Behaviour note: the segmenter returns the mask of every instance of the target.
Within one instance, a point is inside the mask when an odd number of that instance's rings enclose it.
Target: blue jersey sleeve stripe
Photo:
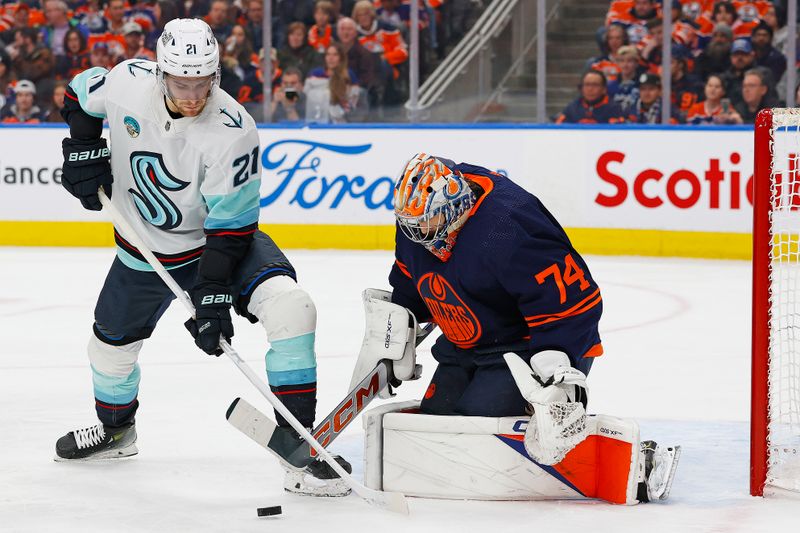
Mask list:
[[[204,228],[207,230],[226,229],[234,229],[249,226],[258,222],[260,209],[256,207],[245,212],[233,218],[225,219],[216,218],[209,215],[204,224]]]
[[[103,119],[105,118],[105,114],[97,113],[87,110],[87,102],[89,94],[89,88],[87,88],[88,80],[92,77],[99,74],[105,74],[109,71],[100,67],[93,67],[82,72],[73,78],[69,85],[75,92],[78,97],[80,105],[84,112],[93,117]]]
[[[253,180],[231,193],[226,195],[212,195],[204,196],[209,211],[208,218],[220,220],[226,220],[233,219],[253,209],[259,208],[259,201],[260,179],[253,179]]]

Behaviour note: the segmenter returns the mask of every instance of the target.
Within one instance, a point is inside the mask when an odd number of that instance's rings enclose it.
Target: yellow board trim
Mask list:
[[[625,229],[580,228],[566,228],[576,250],[583,254],[657,256],[729,259],[750,259],[752,250],[751,234]],[[260,228],[271,236],[280,247],[288,249],[328,249],[391,250],[394,246],[394,227],[379,225],[311,225],[289,224],[261,224]],[[114,245],[112,225],[104,222],[53,222],[31,221],[0,221],[0,246],[30,246],[105,247]]]

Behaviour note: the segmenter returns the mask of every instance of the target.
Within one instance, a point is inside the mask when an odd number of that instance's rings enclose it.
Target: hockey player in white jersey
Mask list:
[[[265,359],[269,384],[290,411],[305,427],[313,427],[316,406],[315,307],[307,293],[297,285],[294,268],[273,241],[258,229],[261,171],[259,137],[253,120],[235,100],[219,88],[219,47],[209,26],[201,20],[181,19],[168,22],[157,44],[157,61],[127,60],[109,71],[94,67],[76,76],[68,86],[63,116],[70,127],[70,137],[63,140],[63,186],[88,209],[101,210],[97,189],[102,186],[116,207],[182,287],[189,291],[197,316],[186,324],[198,347],[209,354],[220,355],[219,336],[229,340],[234,335],[230,309],[265,327],[270,345]],[[97,302],[93,329],[88,348],[99,425],[69,432],[56,443],[57,461],[123,457],[137,454],[135,422],[140,374],[137,361],[139,350],[174,297],[122,230],[115,228],[117,253]],[[286,489],[303,493],[342,495],[349,491],[326,464],[317,462],[302,472],[287,467]],[[112,151],[101,136],[103,120],[108,121]],[[279,424],[288,432],[288,423],[276,412]]]

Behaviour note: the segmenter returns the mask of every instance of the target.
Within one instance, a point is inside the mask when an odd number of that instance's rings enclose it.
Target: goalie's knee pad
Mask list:
[[[95,397],[102,402],[114,405],[128,404],[137,397],[140,378],[140,372],[137,360],[143,341],[139,340],[129,344],[118,346],[107,344],[99,340],[96,336],[92,335],[88,347],[88,354],[92,370]]]
[[[277,386],[316,382],[316,363],[314,351],[316,320],[316,308],[309,295],[289,276],[276,276],[262,283],[254,292],[248,306],[248,311],[259,319],[266,331],[271,347],[266,356],[266,363],[270,385]]]

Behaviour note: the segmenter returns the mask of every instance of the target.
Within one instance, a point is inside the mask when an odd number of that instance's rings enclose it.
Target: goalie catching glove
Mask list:
[[[68,192],[80,200],[82,205],[85,209],[98,211],[102,209],[97,190],[102,186],[110,199],[113,179],[110,162],[110,153],[105,138],[85,140],[70,138],[65,138],[62,142],[64,161],[62,169],[62,184]]]
[[[529,366],[515,353],[505,353],[504,358],[522,395],[532,406],[534,412],[525,434],[524,445],[529,455],[539,463],[549,465],[559,463],[571,449],[587,436],[585,406],[587,399],[586,377],[584,373],[572,367],[566,353],[549,350],[533,355]]]
[[[422,367],[416,364],[416,338],[423,333],[413,313],[404,307],[391,302],[391,292],[377,289],[366,289],[362,294],[365,311],[366,325],[363,342],[350,384],[351,390],[357,385],[383,360],[391,360],[394,379],[389,380],[396,386],[402,381],[419,379]],[[393,396],[390,389],[379,392],[379,396],[384,399]]]

